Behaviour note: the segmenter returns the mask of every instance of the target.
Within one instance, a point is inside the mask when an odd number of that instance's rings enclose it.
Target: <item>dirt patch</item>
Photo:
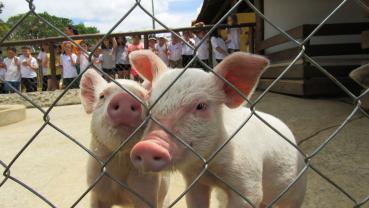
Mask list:
[[[55,100],[65,91],[61,90],[57,90],[55,91],[36,92],[28,93],[22,93],[22,96],[23,95],[36,104],[41,107],[46,107],[51,106],[51,104],[55,102]],[[0,105],[4,105],[17,104],[23,105],[29,108],[36,107],[28,101],[26,99],[15,93],[11,93],[13,94],[0,94]],[[78,104],[82,103],[81,102],[79,96],[79,90],[75,89],[71,89],[66,92],[63,96],[56,104],[58,106]]]

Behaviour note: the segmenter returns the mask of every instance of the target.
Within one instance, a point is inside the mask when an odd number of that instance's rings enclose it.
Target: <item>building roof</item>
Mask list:
[[[213,24],[219,20],[223,15],[225,15],[236,1],[230,0],[204,0],[201,10],[196,20],[196,22],[203,22],[206,24]],[[236,12],[246,12],[251,11],[251,10],[245,2],[242,2],[237,9]]]

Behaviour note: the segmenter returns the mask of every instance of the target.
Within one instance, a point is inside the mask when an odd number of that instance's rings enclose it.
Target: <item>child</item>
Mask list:
[[[47,73],[49,74],[48,85],[49,87],[50,85],[50,89],[48,89],[48,90],[52,91],[56,89],[60,89],[60,83],[62,76],[62,71],[61,58],[60,60],[62,53],[62,49],[61,45],[53,46],[57,49],[56,52],[55,60],[56,76],[56,84],[52,78],[52,73],[50,68],[49,67],[50,71]]]
[[[0,51],[0,94],[4,93],[5,89],[5,78],[6,70],[5,65],[3,61],[2,55],[2,51]]]
[[[60,59],[62,67],[63,84],[64,88],[65,88],[71,84],[74,79],[78,76],[77,67],[76,69],[77,61],[77,56],[73,51],[73,49],[71,43],[67,43],[65,44],[64,45],[64,53],[61,55]],[[78,83],[76,80],[71,87],[71,89],[74,89],[78,88]]]
[[[197,32],[196,37],[194,37],[195,45],[198,46],[199,46],[197,52],[197,56],[200,60],[208,65],[209,63],[209,51],[208,38],[201,42],[203,39],[206,34],[205,30],[201,30]],[[197,67],[203,68],[205,69],[202,65],[203,64],[197,63]],[[208,70],[204,70],[206,71]],[[200,44],[201,43],[201,46]]]
[[[213,54],[218,64],[219,63],[228,55],[228,54],[225,42],[224,41],[220,35],[220,29],[216,29],[212,34],[211,41],[212,46]]]
[[[28,46],[23,46],[22,49],[22,54],[19,58],[20,63],[21,79],[21,84],[26,88],[26,92],[33,92],[37,91],[37,71],[39,66],[38,65],[36,58],[34,58],[31,54],[31,48]]]
[[[123,79],[129,79],[130,77],[130,65],[128,59],[128,50],[127,41],[125,36],[122,36],[117,39],[116,62],[116,69],[118,73],[118,78]]]
[[[182,66],[182,59],[181,61],[182,55],[182,45],[183,44],[179,43],[178,37],[176,35],[172,34],[172,40],[168,46],[168,50],[169,66],[171,68],[181,68]]]
[[[99,47],[93,52],[92,61],[94,65],[94,67],[95,65],[97,69],[102,70],[101,61],[100,61],[102,58],[101,49],[102,51],[101,47]]]
[[[131,43],[128,47],[128,54],[129,54],[134,51],[138,50],[142,50],[144,49],[144,45],[141,42],[141,36],[139,35],[135,35],[133,36],[132,37],[132,45]],[[139,77],[139,76],[136,70],[132,67],[131,70],[131,78],[135,80],[136,81],[142,81]]]
[[[230,54],[234,52],[240,51],[240,36],[242,33],[242,29],[238,27],[236,28],[227,28],[227,30],[228,38],[226,42],[228,46],[228,53]],[[234,26],[238,24],[238,19],[236,14],[229,16],[227,20],[227,24],[230,26]]]
[[[155,46],[157,42],[157,40],[155,36],[151,36],[149,39],[149,44],[148,42],[149,46],[149,48],[148,46],[149,50],[150,50],[155,53],[156,53],[156,47]]]
[[[117,43],[115,37],[114,37],[110,39],[112,40],[106,39],[104,39],[104,40],[101,47],[102,48],[101,53],[100,59],[102,67],[103,72],[107,73],[111,78],[109,78],[105,76],[103,77],[108,81],[112,81],[109,79],[113,78],[114,80],[115,76],[115,68],[116,60],[115,62]]]
[[[77,29],[73,26],[72,25],[68,25],[64,30],[64,31],[68,36],[72,36],[79,35],[79,33]],[[75,54],[79,54],[79,48],[76,46],[72,44],[73,51]],[[79,45],[83,41],[81,40],[75,40],[73,41]],[[63,45],[67,43],[72,43],[69,41],[64,41]]]
[[[88,59],[89,53],[86,54],[85,52],[81,51],[79,51],[80,55],[79,53],[77,61],[79,63],[80,67],[80,73],[81,73],[87,69],[90,63]],[[88,45],[85,41],[81,41],[80,45],[84,50],[88,51]]]
[[[156,53],[166,65],[170,64],[168,62],[168,54],[167,41],[165,37],[164,36],[160,36],[162,37],[159,37],[159,42],[160,43],[156,44],[155,49],[156,47]]]
[[[188,45],[184,42],[182,42],[182,63],[183,67],[187,66],[192,59],[193,57],[194,50]],[[191,37],[191,33],[188,31],[184,31],[183,34],[184,40],[189,44],[192,46],[196,45],[195,44],[194,41]]]
[[[77,29],[72,25],[69,25],[64,29],[66,34],[69,36],[74,36],[79,35],[79,33]],[[64,52],[64,44],[69,43],[71,43],[72,45],[73,53],[77,55],[81,53],[80,52],[79,47],[73,44],[69,40],[68,41],[64,41],[62,46]],[[79,75],[80,71],[80,66],[78,62],[76,65],[77,72]],[[74,39],[74,41],[78,46],[82,41],[83,40],[78,40]]]
[[[48,81],[49,62],[50,57],[49,50],[49,46],[47,43],[43,43],[41,46],[41,50],[38,55],[37,59],[40,63],[42,68],[42,91],[46,91],[48,88],[47,83],[48,83],[47,79]]]
[[[11,93],[15,91],[9,86],[13,86],[15,89],[19,90],[20,82],[21,78],[20,65],[19,59],[16,55],[16,48],[14,47],[8,47],[7,50],[7,58],[4,59],[4,64],[6,69],[5,78],[5,85],[4,92],[7,93]]]
[[[6,67],[3,61],[3,53],[0,49],[0,94],[3,93],[4,93],[5,87],[5,76],[6,70],[5,66]]]

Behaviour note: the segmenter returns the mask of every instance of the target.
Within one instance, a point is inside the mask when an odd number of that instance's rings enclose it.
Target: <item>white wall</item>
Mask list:
[[[343,1],[341,0],[264,0],[264,14],[274,23],[286,31],[302,24],[318,24],[338,5]],[[331,23],[354,22],[368,22],[369,19],[364,9],[355,3],[355,1],[350,0],[327,22]],[[269,23],[265,23],[265,38],[271,37],[280,33],[272,27]]]
[[[332,11],[343,1],[341,0],[268,0],[264,0],[264,13],[272,22],[280,27],[284,30],[288,30],[304,24],[318,24]],[[352,0],[350,0],[328,20],[328,23],[339,23],[362,22],[369,22],[369,15],[366,11]],[[314,36],[311,40],[310,44],[320,44],[349,43],[358,43],[362,41],[359,35],[341,35],[339,36],[322,36],[318,37]],[[290,48],[296,47],[296,44],[289,42],[264,50],[267,54]],[[266,39],[281,33],[274,28],[266,21],[264,34]]]

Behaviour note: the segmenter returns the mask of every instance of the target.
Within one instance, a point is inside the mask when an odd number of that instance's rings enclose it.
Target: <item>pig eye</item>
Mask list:
[[[207,105],[204,103],[200,103],[196,106],[196,110],[201,111],[203,111],[207,109]]]
[[[101,94],[99,97],[100,100],[105,98],[104,94]]]

